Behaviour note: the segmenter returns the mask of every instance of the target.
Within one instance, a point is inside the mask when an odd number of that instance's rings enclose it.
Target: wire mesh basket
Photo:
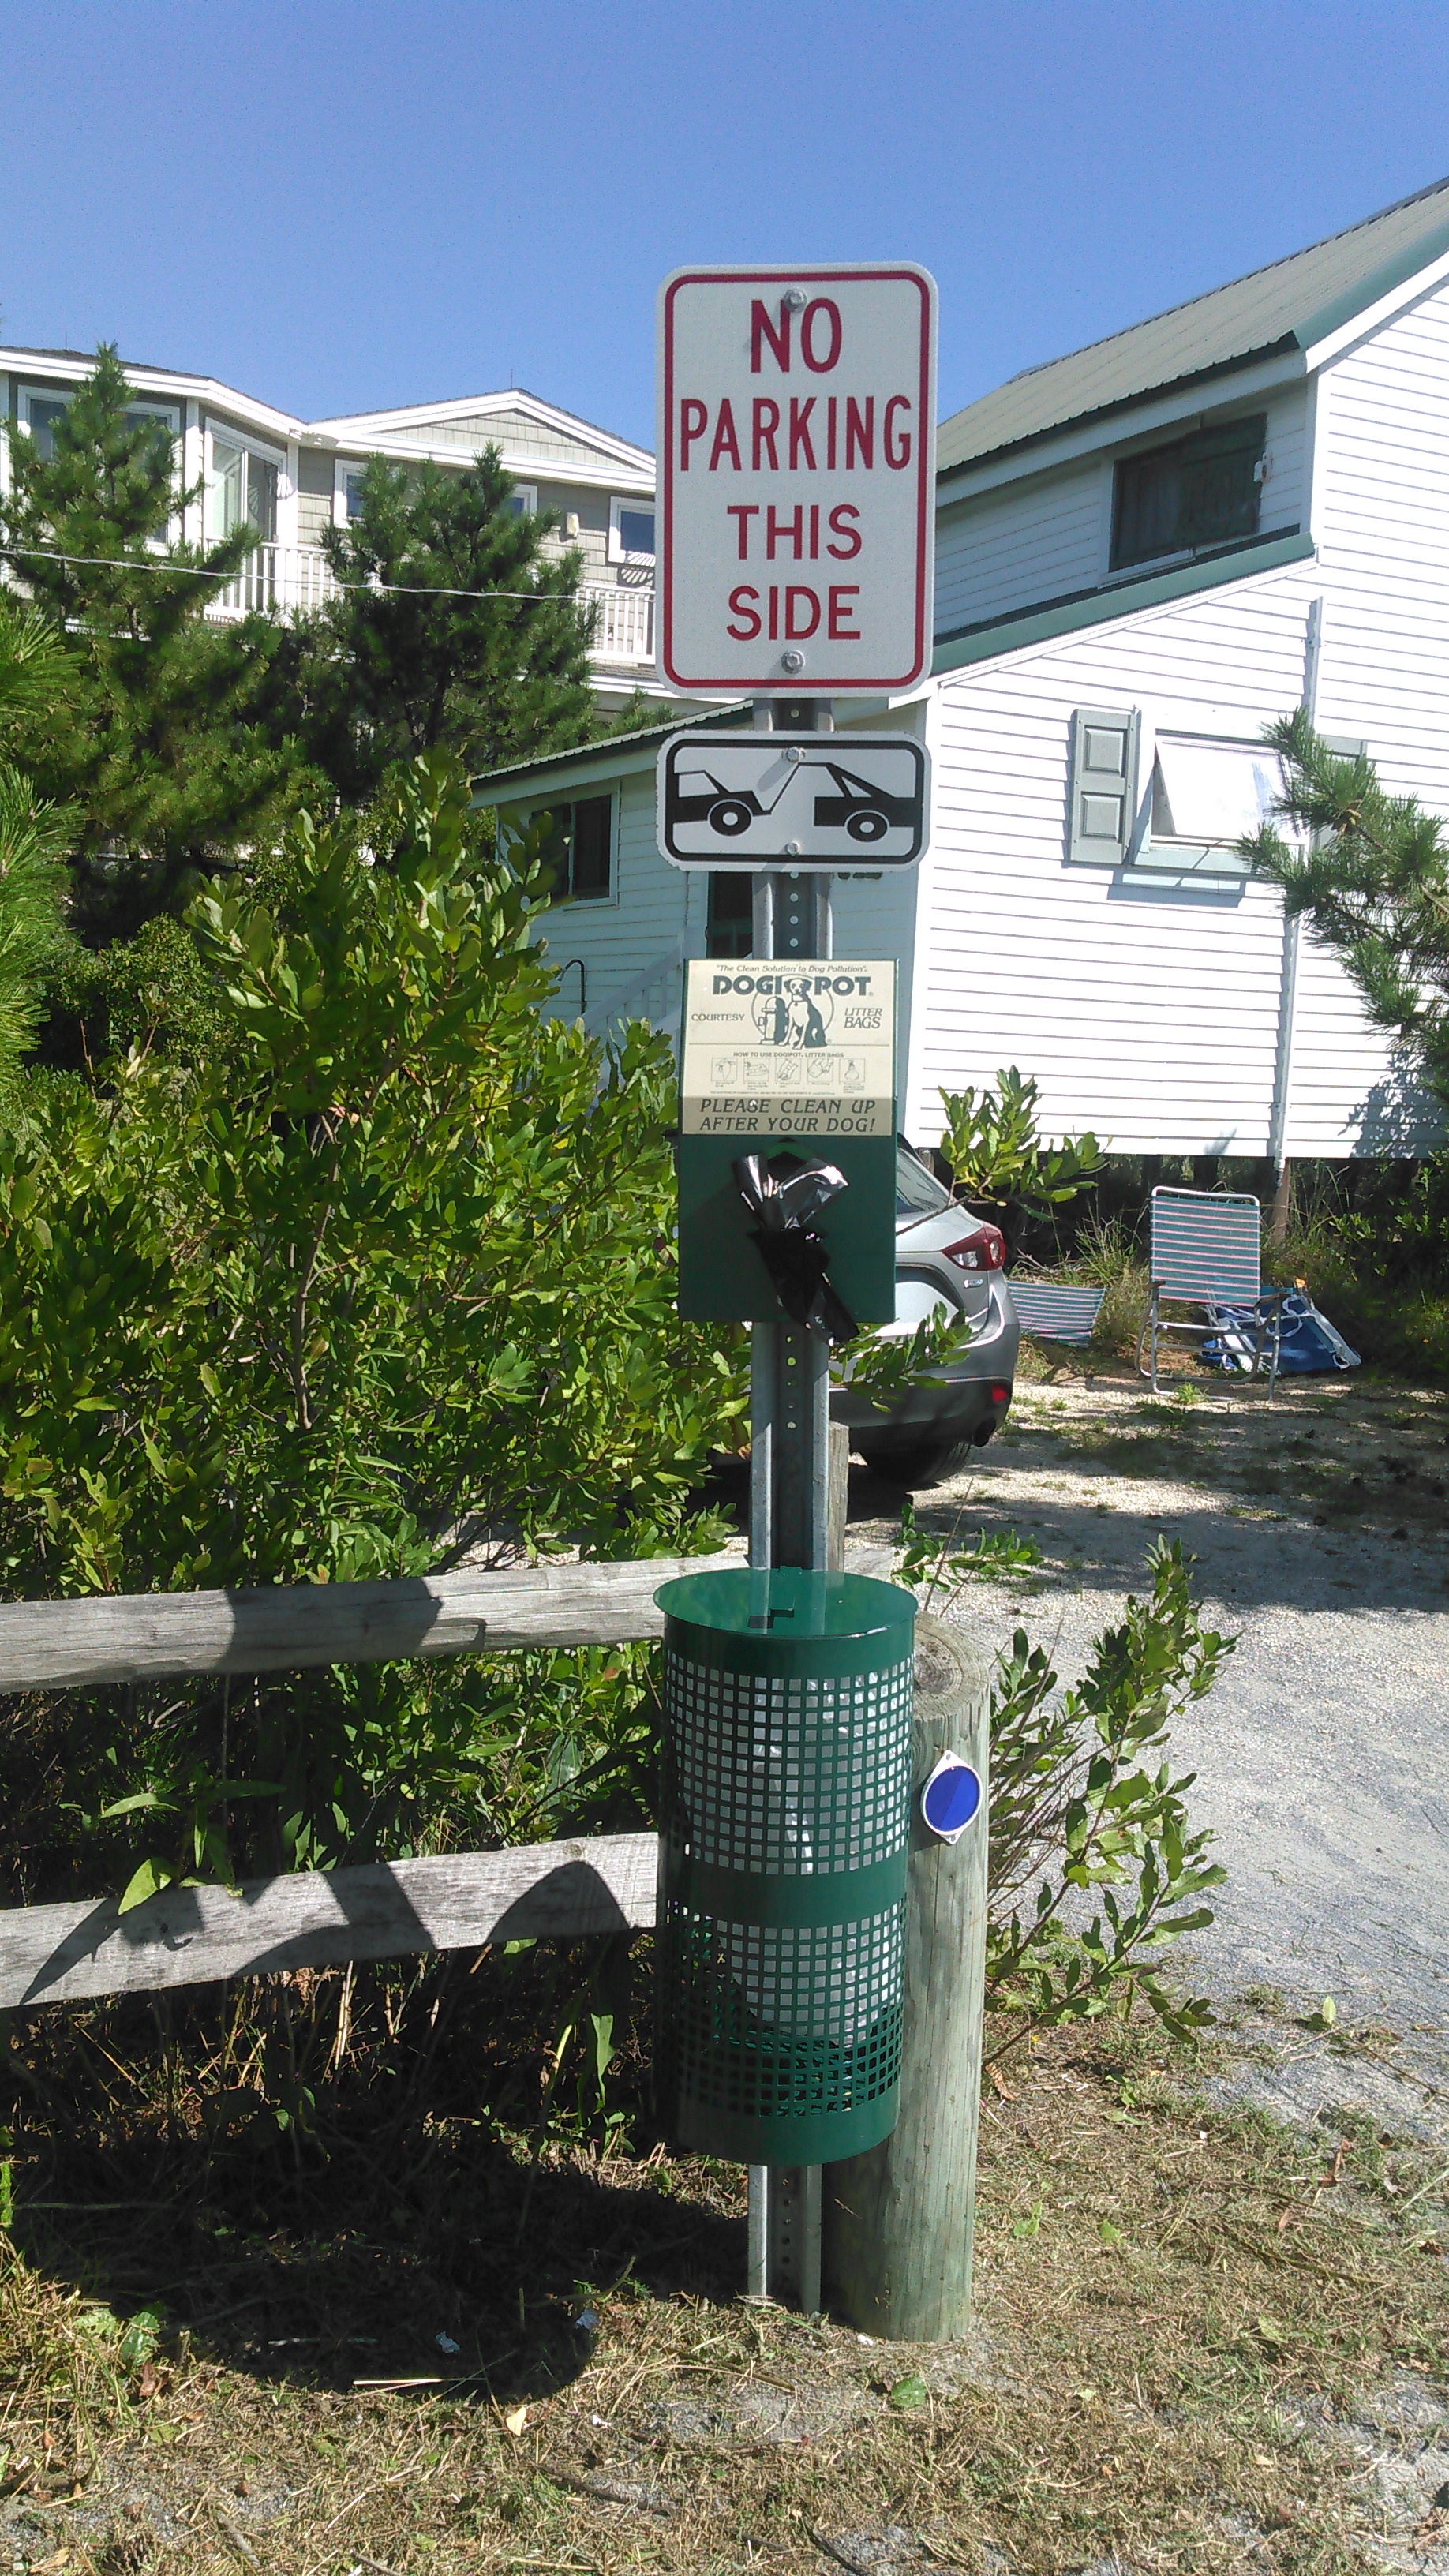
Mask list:
[[[854,2154],[889,2134],[897,2111],[910,1786],[914,1601],[901,1587],[851,1576],[743,1569],[676,1579],[655,1596],[664,1612],[665,1797],[661,1841],[659,2065],[665,2111],[680,2146],[757,2164],[810,2165]]]

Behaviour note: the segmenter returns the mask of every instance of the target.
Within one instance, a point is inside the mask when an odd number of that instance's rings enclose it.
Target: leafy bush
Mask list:
[[[1049,1654],[1019,1629],[1001,1665],[991,1713],[989,2003],[1018,2017],[1018,2027],[1090,2018],[1139,1989],[1171,2032],[1185,2036],[1210,2017],[1202,2000],[1178,2005],[1161,1986],[1158,1971],[1164,1951],[1184,1933],[1210,1925],[1213,1913],[1196,1901],[1227,1874],[1205,1858],[1210,1829],[1189,1830],[1184,1798],[1196,1774],[1174,1777],[1165,1758],[1150,1766],[1145,1758],[1166,1744],[1172,1725],[1216,1680],[1234,1642],[1201,1626],[1180,1545],[1158,1541],[1149,1552],[1151,1595],[1128,1600],[1125,1620],[1096,1639],[1082,1683],[1059,1694]],[[1080,1918],[1088,1891],[1099,1892],[1101,1911],[1083,1926]]]
[[[69,1084],[39,1095],[37,1139],[0,1154],[0,1577],[11,1592],[41,1594],[400,1577],[446,1566],[472,1537],[512,1551],[577,1542],[589,1553],[640,1556],[711,1539],[688,1502],[709,1449],[745,1407],[743,1387],[719,1336],[681,1325],[674,1311],[669,1048],[640,1026],[608,1054],[571,1024],[541,1016],[552,976],[529,937],[538,873],[529,848],[480,869],[466,846],[467,784],[440,758],[418,763],[366,825],[298,825],[275,903],[211,887],[193,923],[229,1015],[231,1042],[194,1077],[130,1057],[103,1095]],[[331,1863],[470,1831],[510,1828],[588,1759],[614,1684],[535,1658],[532,1676],[489,1661],[344,1668],[277,1681],[88,1696],[57,1728],[65,1794],[85,1825],[152,1873]],[[143,1855],[133,1848],[138,1814],[155,1824]]]
[[[1210,2017],[1203,2001],[1180,2004],[1166,1994],[1157,1973],[1164,1951],[1185,1932],[1206,1927],[1214,1917],[1196,1901],[1227,1874],[1206,1858],[1210,1829],[1189,1830],[1184,1798],[1196,1775],[1173,1778],[1166,1760],[1149,1767],[1144,1757],[1166,1744],[1173,1722],[1212,1687],[1234,1642],[1201,1626],[1179,1543],[1156,1542],[1150,1552],[1151,1595],[1129,1598],[1124,1622],[1097,1638],[1081,1685],[1061,1693],[1048,1653],[1019,1628],[1000,1662],[990,1711],[988,2007],[1013,2015],[1013,2029],[994,2054],[1014,2044],[1025,2029],[1094,2017],[1139,1989],[1174,2035],[1185,2036]],[[970,1549],[922,1534],[908,1505],[894,1575],[940,1613],[972,1578],[1012,1576],[1040,1561],[1036,1547],[1012,1531],[979,1534]],[[1101,1913],[1082,1922],[1087,1891],[1100,1891]]]
[[[1104,1156],[1096,1138],[1090,1131],[1052,1146],[1042,1142],[1037,1121],[1038,1084],[1013,1067],[998,1070],[993,1085],[940,1094],[946,1127],[941,1147],[951,1168],[957,1198],[1003,1210],[1008,1232],[1014,1235],[1023,1216],[1048,1214],[1089,1188],[1101,1172]]]

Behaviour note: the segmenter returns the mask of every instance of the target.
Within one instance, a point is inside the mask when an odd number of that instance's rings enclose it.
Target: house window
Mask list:
[[[207,534],[212,543],[232,535],[247,525],[258,543],[270,543],[276,540],[279,475],[278,461],[220,433],[210,433],[210,465],[206,496]]]
[[[516,484],[502,506],[505,512],[513,516],[534,515],[537,510],[537,490],[535,486]]]
[[[655,560],[655,516],[652,502],[627,501],[618,497],[611,499],[608,550],[608,560],[614,564],[653,567]]]
[[[1278,756],[1262,746],[1158,735],[1151,787],[1151,843],[1153,850],[1214,849],[1234,854],[1234,845],[1275,818],[1276,805],[1283,792],[1283,776]]]
[[[706,924],[706,956],[713,958],[747,958],[753,949],[753,877],[744,872],[711,872],[708,881],[708,900]]]
[[[1115,469],[1111,569],[1117,570],[1164,557],[1193,554],[1255,534],[1258,529],[1267,432],[1266,414],[1259,414],[1206,429],[1157,449],[1118,460]]]
[[[363,505],[363,488],[364,466],[338,466],[336,517],[344,524],[353,522],[360,516]]]
[[[42,458],[50,462],[54,456],[54,428],[73,400],[72,395],[21,387],[18,396],[18,413],[20,421],[29,431]],[[140,402],[126,410],[126,427],[131,430],[151,428],[174,437],[179,435],[179,415],[173,407]],[[164,462],[170,463],[169,449]]]
[[[607,899],[611,892],[612,822],[613,798],[608,794],[552,807],[554,884],[550,900],[556,902]]]

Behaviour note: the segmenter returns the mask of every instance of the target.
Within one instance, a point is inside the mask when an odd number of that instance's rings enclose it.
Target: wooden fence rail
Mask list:
[[[604,1563],[559,1563],[376,1582],[0,1603],[0,1691],[150,1681],[190,1673],[240,1674],[415,1657],[617,1643],[657,1637],[663,1624],[652,1595],[671,1576],[743,1563],[740,1554]]]
[[[115,1993],[148,1991],[286,1970],[474,1947],[516,1939],[571,1939],[654,1924],[658,1838],[639,1833],[282,1876],[243,1883],[235,1895],[218,1886],[169,1888],[118,1917],[114,1898],[0,1910],[0,2008],[28,2008]]]
[[[654,1924],[657,1837],[644,1833],[289,1875],[244,1883],[235,1895],[220,1887],[170,1888],[119,1916],[114,1898],[0,1910],[0,2010],[528,1938],[567,1939]],[[663,1622],[652,1595],[671,1576],[743,1564],[737,1551],[709,1557],[545,1566],[374,1583],[0,1603],[0,1691],[141,1682],[189,1673],[247,1673],[409,1657],[615,1644],[659,1636]],[[864,1551],[850,1558],[853,1571],[886,1571],[887,1551]]]

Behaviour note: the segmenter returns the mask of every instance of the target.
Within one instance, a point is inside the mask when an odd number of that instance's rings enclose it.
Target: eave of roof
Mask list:
[[[472,780],[474,805],[490,805],[508,802],[538,779],[594,761],[607,761],[619,754],[628,754],[625,766],[637,766],[639,754],[684,728],[726,729],[738,725],[748,713],[749,701],[740,701],[701,716],[692,709],[678,711],[657,723],[625,733],[603,737],[542,758],[505,766]]]
[[[1327,239],[1043,366],[1025,371],[941,424],[937,475],[940,481],[1003,457],[1025,453],[1069,430],[1081,430],[1193,385],[1209,384],[1276,357],[1307,353],[1449,252],[1449,182],[1446,178]],[[1374,233],[1391,245],[1377,261],[1372,258]]]

